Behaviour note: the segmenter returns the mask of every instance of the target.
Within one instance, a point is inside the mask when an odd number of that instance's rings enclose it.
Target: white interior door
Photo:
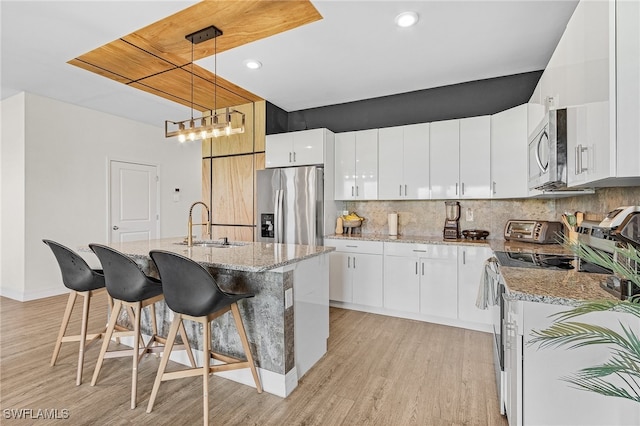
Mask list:
[[[123,242],[155,239],[158,235],[159,218],[157,202],[158,198],[157,191],[158,179],[157,166],[116,161],[110,161],[110,242]]]

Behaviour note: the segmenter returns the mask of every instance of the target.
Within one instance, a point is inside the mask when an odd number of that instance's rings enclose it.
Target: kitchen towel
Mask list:
[[[389,236],[396,236],[398,232],[397,233],[398,223],[398,217],[397,213],[389,213],[388,216]]]

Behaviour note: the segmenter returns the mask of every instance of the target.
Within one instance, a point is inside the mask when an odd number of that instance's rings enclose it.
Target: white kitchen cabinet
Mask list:
[[[490,142],[491,144],[491,117],[490,115],[459,119],[459,186],[460,184],[459,198],[468,199],[486,199],[491,197],[491,171],[490,167],[491,161]]]
[[[492,198],[525,198],[529,195],[528,186],[528,163],[527,159],[528,153],[527,145],[528,139],[528,103],[491,115],[491,166]]]
[[[430,123],[430,185],[431,199],[454,199],[459,198],[459,119],[434,122]]]
[[[429,123],[421,123],[412,125],[384,128],[379,129],[378,153],[379,163],[379,174],[378,199],[385,200],[418,199],[429,199]]]
[[[378,198],[378,128],[360,131],[340,133],[336,134],[335,155],[335,200],[374,200]]]
[[[311,165],[321,165],[325,164],[327,151],[326,146],[327,143],[333,143],[334,134],[327,129],[321,128],[309,130],[269,135],[266,136],[265,159],[265,167],[269,168]]]
[[[383,242],[353,241],[334,239],[326,239],[324,244],[327,246],[336,247],[336,251],[330,253],[330,283],[329,296],[330,300],[372,307],[381,307],[383,303]]]
[[[396,311],[412,313],[416,313],[420,312],[420,274],[419,276],[420,260],[418,257],[411,257],[388,255],[384,255],[384,308]]]
[[[476,305],[476,301],[481,278],[484,268],[485,261],[493,255],[491,249],[483,247],[459,246],[458,249],[458,318],[463,321],[486,325],[490,325],[492,322],[491,310],[487,310],[479,309]]]
[[[491,198],[491,177],[489,164],[491,160],[490,145],[491,116],[481,116],[468,118],[436,122],[430,123],[430,175],[431,199],[476,199]]]
[[[431,245],[426,257],[420,259],[420,312],[424,314],[453,319],[458,318],[458,288],[457,247],[453,245]]]
[[[548,64],[532,97],[532,101],[551,108],[567,108],[567,178],[569,187],[602,187],[640,184],[640,125],[638,121],[640,109],[640,5],[637,1],[583,1],[579,2]]]
[[[505,370],[507,377],[507,413],[510,425],[601,425],[605,424],[630,425],[640,424],[640,411],[636,402],[620,398],[610,397],[579,389],[562,379],[576,373],[581,369],[605,363],[610,359],[611,351],[609,345],[591,345],[570,350],[565,346],[557,348],[541,348],[531,341],[534,337],[531,332],[545,329],[551,325],[554,314],[569,310],[571,306],[525,301],[507,301],[508,314],[506,323]],[[613,329],[621,333],[621,323],[631,330],[640,330],[640,319],[624,312],[605,311],[587,314],[570,320]]]

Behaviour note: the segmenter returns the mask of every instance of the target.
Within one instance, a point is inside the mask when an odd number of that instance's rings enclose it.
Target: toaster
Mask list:
[[[504,229],[504,236],[505,240],[514,241],[520,241],[541,244],[553,244],[560,242],[560,235],[563,231],[563,227],[562,222],[531,220],[508,220]]]

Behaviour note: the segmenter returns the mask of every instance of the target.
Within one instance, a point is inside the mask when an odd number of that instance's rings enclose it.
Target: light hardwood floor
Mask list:
[[[313,369],[303,377],[296,389],[286,400],[267,393],[259,394],[252,388],[218,377],[210,378],[210,424],[226,425],[508,425],[498,409],[491,351],[492,338],[489,334],[409,320],[331,308],[328,352]],[[92,344],[86,352],[83,385],[75,386],[77,343],[64,344],[56,366],[50,368],[49,361],[66,302],[67,295],[23,303],[0,297],[0,424],[32,424],[24,420],[6,420],[7,409],[68,409],[69,420],[40,420],[31,422],[42,426],[50,423],[119,425],[124,424],[202,424],[201,378],[190,378],[162,383],[152,414],[145,411],[160,359],[154,356],[146,356],[139,365],[138,407],[132,411],[129,407],[131,366],[129,359],[110,359],[105,362],[100,381],[94,388],[89,384],[98,354],[99,344]],[[89,330],[97,330],[106,323],[106,296],[98,296],[92,305]],[[80,309],[77,305],[70,326],[79,329]]]

